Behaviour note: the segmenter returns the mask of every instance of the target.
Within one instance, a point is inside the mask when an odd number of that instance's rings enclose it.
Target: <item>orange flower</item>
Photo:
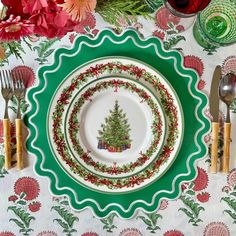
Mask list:
[[[80,21],[86,18],[88,12],[90,12],[94,11],[96,6],[97,0],[65,0],[63,4],[61,5],[66,12],[71,16],[72,20]]]

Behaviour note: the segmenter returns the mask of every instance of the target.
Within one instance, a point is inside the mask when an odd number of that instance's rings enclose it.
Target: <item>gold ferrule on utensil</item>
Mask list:
[[[230,148],[231,136],[230,138],[231,134],[231,123],[225,123],[224,126],[224,140],[223,157],[223,172],[225,173],[229,173],[230,154]]]
[[[212,140],[211,157],[211,164],[210,173],[217,173],[217,168],[218,152],[218,145],[219,133],[218,135],[219,129],[219,123],[217,122],[212,122]]]
[[[16,128],[16,134],[17,150],[17,168],[18,170],[22,170],[23,168],[23,153],[22,136],[22,121],[21,119],[17,119],[15,120]]]
[[[8,170],[11,166],[11,145],[10,128],[10,123],[9,119],[3,119],[3,131],[4,141],[5,157],[5,169]]]

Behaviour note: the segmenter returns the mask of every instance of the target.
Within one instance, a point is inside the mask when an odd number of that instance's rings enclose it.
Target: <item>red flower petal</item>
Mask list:
[[[198,74],[201,77],[203,75],[204,67],[202,60],[198,57],[191,55],[189,55],[184,57],[184,66],[188,68],[194,69]]]
[[[177,230],[169,230],[171,231],[167,231],[166,234],[165,232],[163,236],[183,236],[185,235],[181,232]]]
[[[40,207],[41,207],[41,203],[39,202],[36,202],[29,204],[29,209],[31,212],[35,212],[39,211]]]
[[[201,168],[198,167],[198,175],[194,181],[195,186],[194,186],[193,190],[195,191],[199,191],[203,190],[207,187],[208,183],[208,176],[205,170]]]
[[[219,236],[217,235],[224,236],[230,236],[230,233],[228,227],[222,222],[213,222],[209,224],[208,224],[205,229],[204,232],[204,236]]]
[[[15,183],[14,189],[16,194],[19,195],[24,192],[26,195],[24,199],[27,200],[32,200],[38,197],[40,189],[39,186],[38,181],[36,179],[29,177],[21,177],[23,178],[19,178]]]
[[[199,201],[203,203],[207,202],[209,200],[210,196],[211,195],[207,192],[203,193],[201,193],[197,194],[197,198],[198,200]]]
[[[12,234],[14,233],[7,231],[3,231],[5,232],[0,232],[0,236],[15,236],[15,234]]]

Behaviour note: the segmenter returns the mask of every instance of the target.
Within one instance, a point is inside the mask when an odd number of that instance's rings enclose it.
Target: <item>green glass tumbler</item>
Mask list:
[[[232,44],[236,42],[236,0],[213,0],[203,11],[198,14],[195,24],[193,28],[193,33],[194,37],[198,44],[202,46],[202,47],[206,47],[210,45],[218,47],[222,46],[226,46]]]

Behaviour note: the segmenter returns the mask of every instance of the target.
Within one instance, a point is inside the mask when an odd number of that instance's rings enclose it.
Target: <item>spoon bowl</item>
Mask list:
[[[236,75],[230,72],[231,73],[226,74],[221,80],[219,86],[219,96],[221,100],[225,103],[227,107],[227,111],[226,122],[229,123],[230,123],[230,114],[229,116],[230,108],[230,104],[232,103],[236,96]]]

